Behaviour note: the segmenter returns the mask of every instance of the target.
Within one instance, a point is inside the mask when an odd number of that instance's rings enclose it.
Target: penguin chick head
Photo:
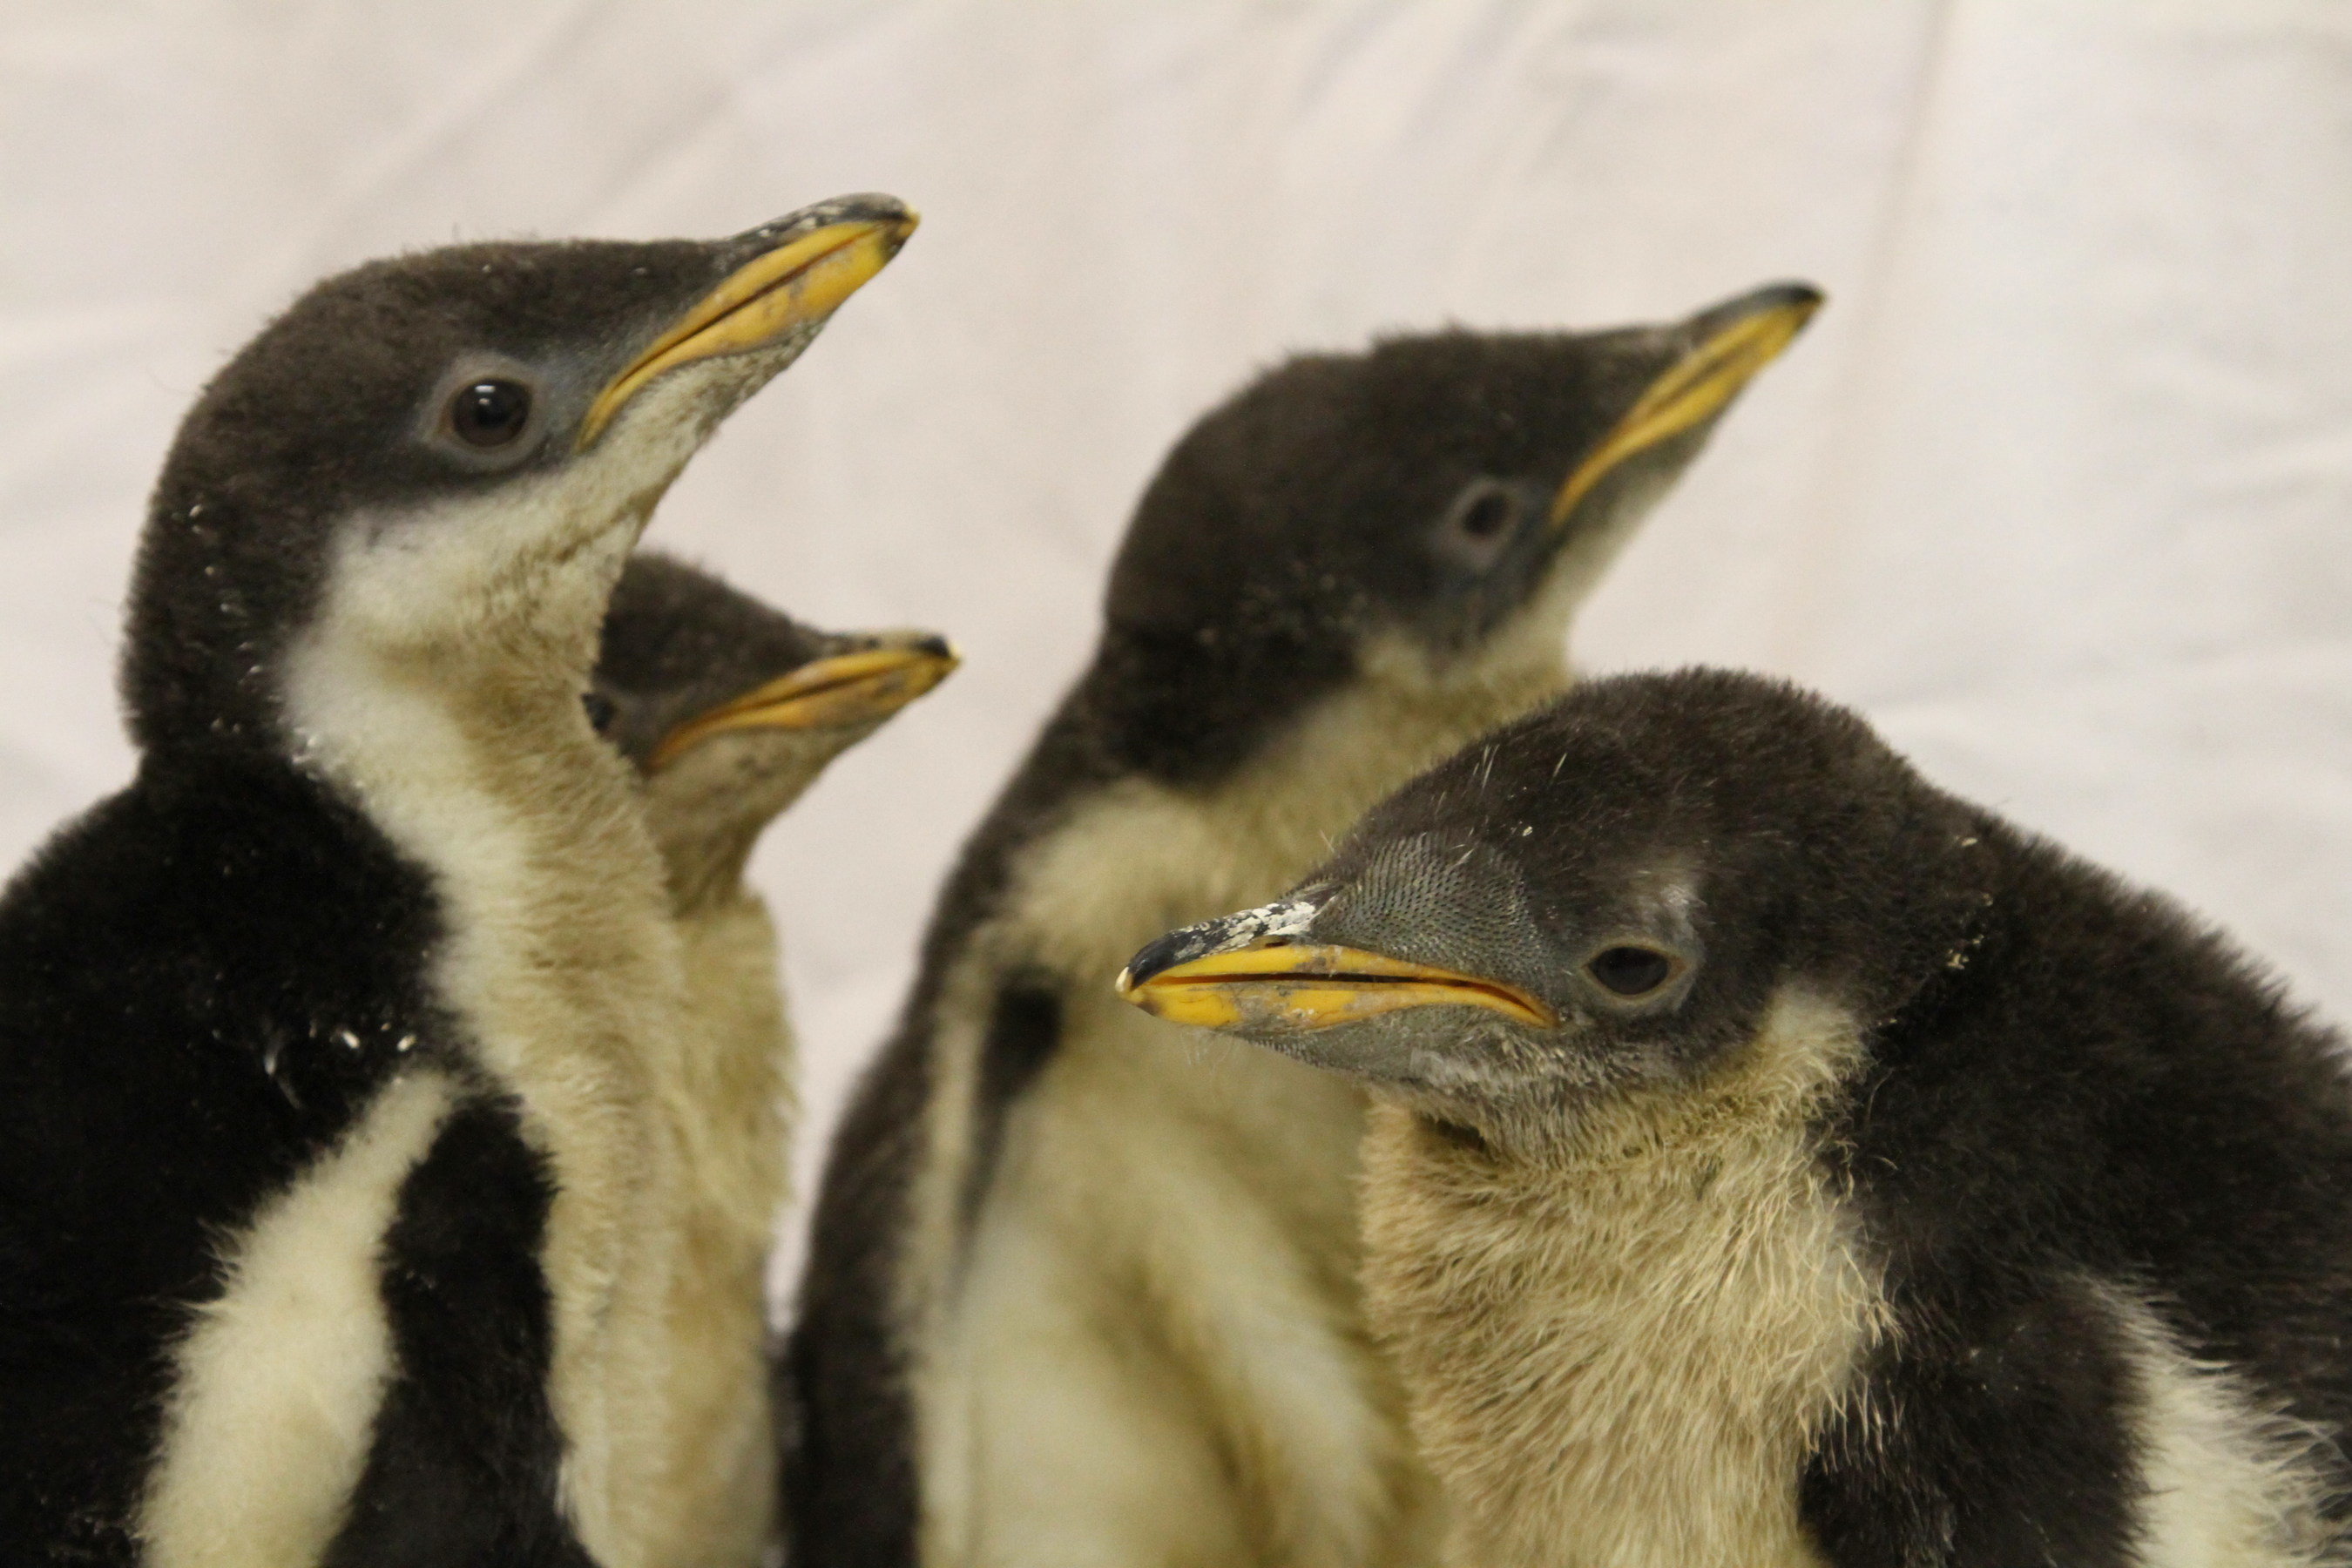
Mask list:
[[[1115,749],[1129,766],[1171,778],[1210,776],[1246,756],[1286,720],[1325,694],[1362,678],[1425,687],[1496,681],[1529,665],[1557,672],[1569,616],[1639,521],[1692,458],[1740,388],[1787,345],[1822,302],[1812,288],[1783,283],[1760,289],[1673,323],[1579,334],[1445,332],[1384,339],[1364,353],[1301,355],[1276,368],[1200,420],[1172,450],[1144,495],[1110,577],[1104,642],[1091,679]]]
[[[1451,1121],[1490,1131],[1518,1126],[1599,1091],[1694,1082],[1756,1037],[1775,1004],[1793,989],[1867,1026],[1892,1015],[1964,952],[1991,879],[1982,816],[1928,785],[1854,715],[1778,681],[1725,671],[1692,670],[1595,680],[1455,755],[1376,806],[1307,882],[1277,903],[1173,931],[1140,951],[1117,982],[1126,999],[1170,1020],[1212,1026],[1393,1089]]]
[[[212,742],[299,747],[299,668],[323,639],[351,658],[426,683],[575,690],[591,660],[604,600],[652,507],[691,455],[731,409],[798,356],[839,304],[894,255],[916,220],[893,198],[857,195],[821,204],[722,241],[496,243],[452,247],[371,263],[318,284],[269,324],[217,374],[184,419],[153,497],[131,594],[122,687],[134,735],[145,747]]]
[[[675,559],[646,551],[631,556],[610,602],[586,702],[593,725],[627,759],[643,782],[649,826],[664,858],[674,903],[683,912],[732,890],[760,832],[798,797],[833,759],[952,673],[958,659],[944,637],[917,631],[836,634],[818,631]]]

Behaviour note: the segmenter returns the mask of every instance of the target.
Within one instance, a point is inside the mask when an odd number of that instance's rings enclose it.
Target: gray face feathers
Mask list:
[[[1386,340],[1362,354],[1307,354],[1274,369],[1201,420],[1175,447],[1148,489],[1111,574],[1103,645],[1087,692],[1119,764],[1173,778],[1209,776],[1245,754],[1286,715],[1352,677],[1374,639],[1402,637],[1440,668],[1472,657],[1565,570],[1596,573],[1630,527],[1688,462],[1740,388],[1793,337],[1821,301],[1810,287],[1787,283],[1760,289],[1675,323],[1588,333],[1483,334],[1459,331]]]
[[[1777,990],[1793,981],[1867,1021],[1897,1013],[1964,949],[1994,874],[1981,813],[1930,787],[1852,714],[1780,682],[1733,673],[1696,670],[1594,681],[1427,773],[1370,813],[1331,858],[1281,904],[1176,931],[1139,952],[1120,984],[1131,999],[1172,1020],[1223,1026],[1306,1059],[1459,1105],[1551,1101],[1610,1084],[1668,1081],[1697,1074],[1752,1036]]]
[[[536,504],[571,516],[572,533],[513,542],[515,581],[576,547],[581,531],[649,507],[687,454],[733,406],[798,354],[842,298],[896,252],[914,221],[894,199],[865,195],[826,202],[724,241],[471,244],[371,263],[316,285],[221,370],[185,418],[156,489],[132,586],[122,684],[133,731],[142,743],[277,743],[278,665],[317,608],[338,551],[357,542],[381,546],[419,522]],[[563,476],[595,458],[597,485],[562,496]]]

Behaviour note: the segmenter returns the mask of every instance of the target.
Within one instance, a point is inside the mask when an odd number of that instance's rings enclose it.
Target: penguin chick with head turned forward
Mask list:
[[[1113,570],[1097,653],[971,842],[941,897],[899,1029],[844,1121],[824,1184],[787,1369],[801,1404],[785,1504],[803,1565],[1379,1562],[1412,1560],[1427,1485],[1404,1433],[1402,1398],[1360,1328],[1351,1187],[1363,1106],[1356,1089],[1255,1052],[1202,1064],[1179,1036],[1118,1005],[1100,979],[1155,931],[1278,892],[1372,801],[1469,739],[1561,690],[1569,614],[1748,380],[1787,344],[1819,302],[1808,288],[1764,288],[1674,324],[1580,335],[1440,333],[1291,360],[1200,420],[1150,482]]]
[[[1168,936],[1135,956],[1118,988],[1164,1017],[1224,1028],[1375,1090],[1363,1184],[1368,1310],[1410,1387],[1416,1434],[1448,1497],[1452,1563],[1699,1568],[1799,1563],[2101,1568],[2339,1563],[2346,1556],[2342,1433],[2352,1415],[2352,1104],[2336,1037],[2285,1004],[2273,979],[2176,908],[1928,785],[1852,713],[1761,677],[1690,671],[1597,681],[1459,754],[1381,804],[1288,899]]]
[[[611,600],[590,697],[591,719],[642,777],[647,825],[661,854],[679,938],[690,1024],[661,1068],[661,1096],[681,1158],[684,1195],[668,1300],[668,1478],[652,1528],[648,1562],[681,1568],[756,1563],[772,1536],[776,1453],[768,1386],[764,1269],[786,1189],[793,1049],[778,979],[775,932],[763,902],[742,876],[758,835],[838,755],[950,673],[957,660],[944,639],[927,633],[828,634],[807,626],[685,563],[650,552],[632,557]]]
[[[658,1100],[657,1063],[677,1049],[684,1005],[676,932],[634,779],[582,710],[610,593],[657,497],[726,415],[800,353],[837,305],[893,256],[914,220],[887,197],[828,202],[725,241],[467,245],[372,264],[317,285],[228,363],[186,416],[157,487],[130,596],[121,688],[141,763],[133,783],[56,835],[0,898],[0,1540],[42,1560],[156,1564],[639,1564],[662,1463],[662,1307],[679,1187]]]

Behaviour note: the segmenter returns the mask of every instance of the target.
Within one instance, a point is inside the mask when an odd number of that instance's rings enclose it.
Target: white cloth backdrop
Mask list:
[[[1935,777],[2200,907],[2273,961],[2302,996],[2352,1019],[2352,9],[2336,4],[2063,0],[1106,5],[402,0],[398,5],[16,0],[0,12],[0,850],[9,859],[128,773],[110,688],[120,597],[143,497],[178,414],[222,356],[313,276],[379,253],[467,237],[723,234],[837,191],[882,188],[919,205],[926,226],[802,364],[735,421],[670,497],[651,537],[825,625],[940,626],[967,650],[963,673],[838,767],[764,846],[756,872],[780,910],[806,1066],[805,1173],[850,1078],[887,1026],[941,869],[1088,646],[1099,578],[1139,485],[1190,417],[1273,356],[1401,326],[1599,324],[1668,315],[1782,276],[1817,280],[1832,305],[1749,396],[1606,584],[1573,639],[1588,668],[1714,661],[1785,671],[1864,709]]]

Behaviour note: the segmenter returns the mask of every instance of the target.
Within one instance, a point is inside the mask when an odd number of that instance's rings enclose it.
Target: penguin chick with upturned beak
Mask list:
[[[808,626],[680,561],[649,551],[633,556],[613,596],[589,697],[592,723],[629,759],[644,782],[649,822],[667,872],[673,906],[682,916],[754,899],[740,879],[751,852],[765,826],[794,802],[831,761],[953,673],[959,659],[945,637],[920,630],[836,635]]]
[[[1097,655],[971,842],[941,897],[898,1030],[844,1119],[821,1194],[786,1369],[800,1405],[785,1504],[802,1568],[1250,1563],[1362,1568],[1419,1557],[1429,1488],[1404,1432],[1402,1394],[1363,1334],[1352,1189],[1363,1102],[1353,1088],[1252,1052],[1202,1067],[1179,1036],[1118,1005],[1100,979],[1153,931],[1278,892],[1372,801],[1473,737],[1561,690],[1569,616],[1745,385],[1790,342],[1820,301],[1810,288],[1759,289],[1672,324],[1581,334],[1445,332],[1381,341],[1365,353],[1303,355],[1270,372],[1197,423],[1151,480],[1113,568]]]
[[[2352,1419],[2352,1104],[2336,1037],[2283,1002],[2276,981],[2179,910],[1927,784],[1855,716],[1772,679],[1693,670],[1600,681],[1473,746],[1382,803],[1288,899],[1164,937],[1135,956],[1118,988],[1160,1016],[1225,1029],[1375,1090],[1362,1192],[1369,1311],[1410,1385],[1416,1431],[1452,1508],[1451,1563],[1480,1565],[1953,1565],[1969,1568],[2326,1564],[2345,1560],[2347,1489],[2336,1437]]]
[[[314,286],[228,363],[186,416],[155,490],[130,596],[121,686],[140,764],[134,782],[60,831],[0,896],[0,1538],[17,1560],[151,1564],[641,1566],[664,1464],[663,1310],[679,1187],[658,1085],[685,1010],[675,927],[634,779],[582,711],[611,592],[658,497],[729,413],[800,355],[837,307],[896,254],[915,219],[889,197],[847,197],[719,241],[473,244],[377,261]]]
[[[764,903],[742,876],[758,836],[839,754],[947,677],[958,661],[944,638],[928,633],[830,634],[807,626],[681,562],[644,551],[632,557],[611,602],[589,700],[592,722],[637,769],[682,945],[686,1003],[692,1018],[661,1081],[684,1169],[685,1202],[668,1300],[670,1473],[646,1559],[667,1568],[716,1568],[757,1563],[774,1533],[775,1448],[767,1373],[765,1266],[786,1189],[793,1091],[793,1046],[778,979],[776,934]]]

